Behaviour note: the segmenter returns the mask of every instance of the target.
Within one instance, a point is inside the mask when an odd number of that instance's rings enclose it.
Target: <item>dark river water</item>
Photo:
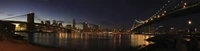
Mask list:
[[[127,50],[128,48],[137,46],[142,45],[147,45],[151,44],[143,39],[147,39],[154,36],[152,35],[142,35],[126,34],[75,34],[59,33],[39,33],[29,34],[29,35],[26,33],[15,33],[23,36],[26,36],[26,38],[24,38],[33,43],[34,43],[45,46],[56,47],[61,47],[68,50],[86,51],[115,51],[119,49],[122,49]]]

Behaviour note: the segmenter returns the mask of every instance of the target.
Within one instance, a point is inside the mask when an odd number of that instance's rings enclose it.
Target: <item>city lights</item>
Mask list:
[[[186,8],[186,6],[183,6],[183,8]]]
[[[151,18],[151,22],[153,19],[154,18]]]
[[[164,11],[164,13],[167,13],[167,11]]]
[[[160,15],[158,15],[157,18],[160,18]]]
[[[157,18],[155,15],[154,18]]]
[[[147,23],[148,23],[148,20],[144,21]]]
[[[162,16],[166,15],[164,14],[163,12]]]
[[[184,3],[185,7],[187,4],[188,3]]]
[[[41,0],[43,1],[38,0],[34,1],[24,0],[15,1],[17,0],[0,0],[1,5],[0,12],[0,51],[199,51],[200,49],[200,26],[199,28],[200,22],[200,0],[153,0],[155,1],[149,0],[127,0],[129,1],[123,0]]]
[[[189,26],[191,23],[192,25],[192,21],[188,21]]]

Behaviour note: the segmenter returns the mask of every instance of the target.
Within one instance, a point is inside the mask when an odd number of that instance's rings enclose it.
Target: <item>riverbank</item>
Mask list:
[[[48,47],[37,45],[30,43],[24,40],[17,40],[19,39],[12,38],[9,36],[3,36],[5,35],[2,36],[1,34],[0,39],[0,51],[64,51],[62,48]]]
[[[34,45],[24,41],[21,40],[2,40],[0,41],[0,49],[1,49],[1,51],[62,51],[61,49],[58,49],[58,48],[42,47],[42,46],[37,46],[37,45]],[[63,50],[64,51],[64,50]]]

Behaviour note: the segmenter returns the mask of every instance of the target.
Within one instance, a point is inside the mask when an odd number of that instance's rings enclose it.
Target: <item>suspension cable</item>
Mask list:
[[[1,18],[4,19],[10,19],[20,17],[28,16],[25,14],[25,15],[21,15],[12,17],[6,18]]]

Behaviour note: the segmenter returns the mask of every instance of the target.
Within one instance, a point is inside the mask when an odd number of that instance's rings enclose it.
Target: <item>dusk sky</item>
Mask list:
[[[87,21],[87,22],[100,25],[104,28],[118,28],[123,25],[124,25],[126,29],[130,29],[132,27],[134,19],[139,19],[143,20],[147,19],[154,14],[166,3],[167,3],[167,0],[0,0],[0,18],[3,18],[15,16],[26,14],[30,12],[33,12],[42,19],[59,20],[63,20],[72,21],[72,19],[76,19],[79,22]],[[189,17],[190,18],[185,17],[182,19],[178,19],[182,21],[178,21],[176,19],[165,22],[161,24],[169,23],[171,23],[166,25],[177,25],[175,24],[182,22],[180,23],[184,25],[182,26],[187,26],[187,20],[195,20],[193,21],[197,23],[198,21],[198,19],[196,15],[193,15]],[[18,18],[18,20],[25,20],[27,19]],[[190,17],[193,17],[197,19],[193,19]],[[171,22],[175,20],[176,20],[175,22]],[[198,24],[197,26],[199,26]]]

